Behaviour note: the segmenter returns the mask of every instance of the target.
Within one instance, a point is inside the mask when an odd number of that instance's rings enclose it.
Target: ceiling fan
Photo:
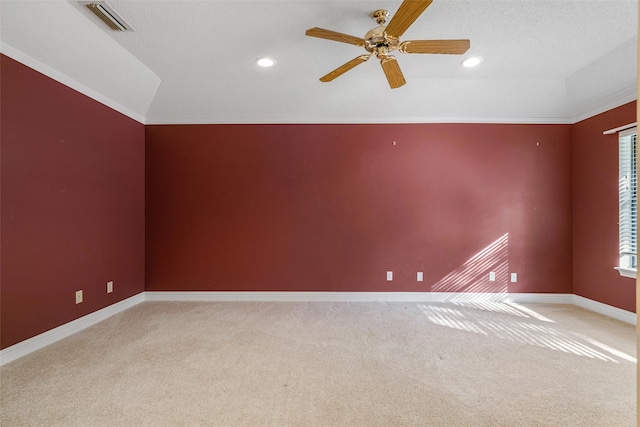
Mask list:
[[[389,53],[395,50],[403,53],[416,54],[463,54],[470,48],[470,40],[413,40],[400,42],[400,38],[409,27],[426,9],[432,2],[432,0],[404,0],[394,16],[386,26],[385,24],[389,16],[389,11],[381,9],[375,11],[372,16],[379,26],[372,29],[363,38],[315,27],[307,30],[305,35],[364,47],[368,53],[359,56],[332,71],[319,79],[323,82],[330,82],[358,65],[368,60],[374,55],[380,60],[381,65],[389,84],[392,89],[400,87],[406,83],[405,79],[395,57]]]

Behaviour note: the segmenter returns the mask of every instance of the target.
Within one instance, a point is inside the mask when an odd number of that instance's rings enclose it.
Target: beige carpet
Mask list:
[[[634,327],[572,306],[547,305],[424,303],[313,303],[267,302],[175,303],[145,302],[64,340],[1,367],[1,426],[135,426],[139,425],[296,426],[636,426],[636,348]]]

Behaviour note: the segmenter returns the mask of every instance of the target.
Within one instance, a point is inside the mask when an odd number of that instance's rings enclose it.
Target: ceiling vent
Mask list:
[[[116,12],[104,1],[79,1],[80,4],[84,5],[107,25],[112,31],[135,31],[132,27]]]

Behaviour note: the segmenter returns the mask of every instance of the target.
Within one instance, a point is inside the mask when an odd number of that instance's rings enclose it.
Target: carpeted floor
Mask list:
[[[231,302],[209,303],[145,302],[64,340],[1,367],[0,422],[2,426],[134,426],[143,425],[294,426],[636,426],[636,327],[573,306],[496,303],[361,303]]]

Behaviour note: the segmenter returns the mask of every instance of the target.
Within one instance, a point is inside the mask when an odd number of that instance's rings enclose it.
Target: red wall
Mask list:
[[[146,127],[146,290],[309,291],[379,291],[572,292],[571,161],[571,125],[438,124],[308,125],[163,125]],[[518,283],[507,283],[508,272],[518,272]],[[495,283],[488,280],[489,270],[499,272]],[[416,271],[424,271],[424,282],[416,282]],[[394,272],[393,283],[385,280],[387,269]]]
[[[1,289],[1,347],[4,348],[136,294],[144,291],[144,126],[85,96],[32,70],[5,56],[1,56],[1,250],[2,254]],[[84,290],[84,303],[75,305],[75,290]],[[106,294],[107,280],[115,281],[114,293]]]
[[[631,123],[636,121],[636,102],[632,102],[575,124],[573,128],[573,231],[574,237],[573,254],[574,293],[610,305],[635,312],[635,280],[621,277],[614,268],[618,262],[618,135],[603,135],[603,131]]]
[[[425,124],[343,125],[182,125],[144,126],[2,55],[1,110],[1,295],[1,348],[6,347],[143,291],[148,290],[170,290],[524,292],[574,293],[635,312],[633,280],[622,278],[613,269],[617,256],[617,137],[603,137],[601,131],[635,121],[635,102],[573,125]],[[83,288],[86,302],[76,306],[73,293]],[[115,280],[115,293],[106,295],[105,282]],[[518,283],[508,282],[509,272],[518,272]],[[386,270],[394,271],[394,282],[385,281]],[[489,282],[488,272],[497,271],[497,281]],[[424,271],[424,282],[416,282],[417,271]],[[145,172],[147,181],[145,218]]]

